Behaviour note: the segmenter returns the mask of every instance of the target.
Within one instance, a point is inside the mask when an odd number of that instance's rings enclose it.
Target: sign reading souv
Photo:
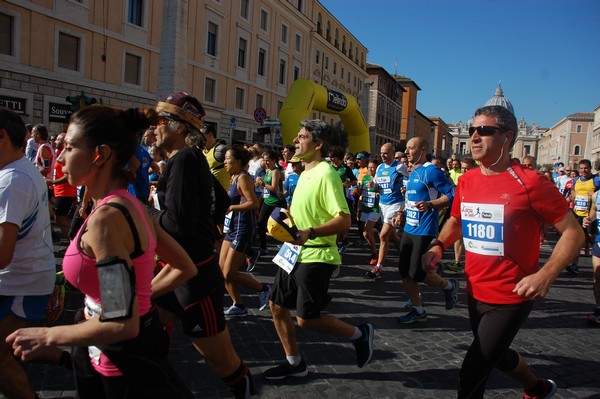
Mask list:
[[[348,105],[348,101],[345,95],[339,92],[328,89],[328,97],[327,108],[336,111],[340,112],[344,110]]]

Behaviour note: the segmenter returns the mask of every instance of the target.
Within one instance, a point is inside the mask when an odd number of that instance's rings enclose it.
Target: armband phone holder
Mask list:
[[[102,310],[100,317],[100,321],[108,321],[122,319],[129,319],[132,315],[132,310],[135,293],[135,277],[134,270],[129,268],[126,260],[118,257],[108,257],[97,262],[96,266],[98,274],[101,300]]]

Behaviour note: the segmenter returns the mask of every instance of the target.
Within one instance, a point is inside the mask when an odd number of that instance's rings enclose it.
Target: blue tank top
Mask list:
[[[230,224],[230,231],[235,231],[243,229],[252,229],[254,220],[252,211],[233,211],[232,214]],[[250,175],[243,169],[229,185],[228,194],[232,205],[239,205],[244,203],[245,199],[238,190],[238,179],[243,174]]]

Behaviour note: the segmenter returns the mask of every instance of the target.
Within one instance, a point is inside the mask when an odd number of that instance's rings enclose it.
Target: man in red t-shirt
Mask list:
[[[583,233],[563,197],[545,177],[517,164],[511,165],[509,154],[518,132],[516,119],[512,113],[500,106],[487,106],[476,110],[473,126],[469,128],[473,158],[480,162],[480,168],[465,173],[458,182],[450,218],[423,258],[423,267],[427,270],[435,269],[445,247],[449,246],[462,235],[466,252],[465,276],[467,280],[468,302],[471,328],[475,336],[461,367],[458,398],[483,398],[486,380],[494,367],[517,379],[524,389],[524,398],[549,398],[558,388],[552,380],[537,378],[529,368],[523,357],[509,347],[532,308],[533,300],[545,297],[554,281],[583,243]],[[538,268],[540,231],[543,222],[556,227],[561,236],[551,256],[542,268]]]

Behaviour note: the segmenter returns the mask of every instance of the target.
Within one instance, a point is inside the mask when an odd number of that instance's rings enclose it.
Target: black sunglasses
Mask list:
[[[496,131],[500,131],[500,132],[504,131],[500,128],[495,126],[482,125],[484,126],[470,127],[469,128],[469,135],[470,137],[477,131],[480,136],[489,136],[493,135]]]

